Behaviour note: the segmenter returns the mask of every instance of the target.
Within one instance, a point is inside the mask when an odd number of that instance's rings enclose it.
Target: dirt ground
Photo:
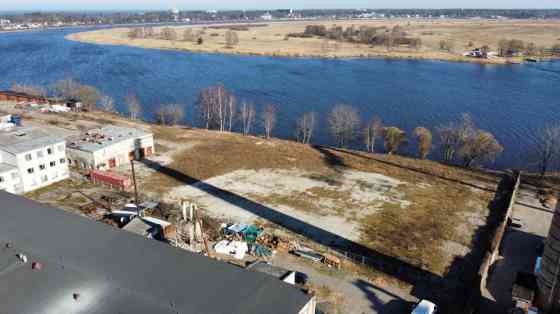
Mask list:
[[[23,120],[73,132],[86,128],[110,123],[145,128],[154,132],[156,143],[156,155],[147,160],[136,162],[137,178],[141,199],[176,203],[182,199],[195,202],[211,217],[231,222],[254,222],[284,229],[293,234],[324,245],[350,249],[360,246],[435,274],[445,276],[455,259],[468,255],[476,241],[478,230],[486,223],[497,182],[496,176],[443,165],[437,162],[307,145],[277,139],[267,140],[258,137],[179,127],[162,127],[133,121],[106,113],[54,114],[26,113]],[[87,201],[78,194],[68,195],[73,189],[98,197],[109,192],[93,185],[79,181],[71,181],[33,193],[29,196],[42,202],[69,209],[81,207]],[[129,173],[131,168],[125,165],[119,168],[120,172]]]
[[[502,39],[520,39],[527,43],[532,42],[538,47],[549,48],[559,43],[560,21],[506,20],[502,21],[478,20],[411,20],[393,19],[387,20],[321,21],[303,21],[278,23],[270,23],[263,27],[251,27],[246,31],[237,31],[240,43],[232,48],[226,47],[225,38],[226,28],[211,28],[193,25],[193,32],[200,35],[204,41],[202,45],[192,42],[163,40],[159,39],[128,39],[128,28],[108,29],[69,35],[67,39],[98,44],[123,45],[148,48],[187,50],[197,52],[224,53],[276,56],[301,57],[305,56],[328,57],[379,57],[446,60],[468,62],[504,63],[509,61],[503,58],[489,59],[477,59],[462,57],[463,52],[487,45],[493,50],[497,49],[498,42]],[[321,24],[329,27],[334,25],[346,27],[351,26],[370,26],[391,28],[396,25],[402,26],[409,36],[422,39],[422,48],[418,50],[401,47],[389,51],[383,47],[372,47],[364,44],[327,42],[320,38],[286,38],[286,34],[303,32],[306,25]],[[451,52],[442,51],[438,45],[441,40],[452,41],[454,46]],[[180,39],[186,27],[191,26],[174,27]],[[162,29],[156,28],[158,32]]]

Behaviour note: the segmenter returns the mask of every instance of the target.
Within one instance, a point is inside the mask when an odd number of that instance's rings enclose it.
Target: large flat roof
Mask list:
[[[103,126],[105,127],[90,130],[79,135],[70,137],[67,140],[67,147],[70,149],[75,149],[87,152],[93,152],[127,140],[128,140],[137,138],[152,134],[141,129],[116,126]]]
[[[13,154],[17,154],[42,148],[46,146],[53,145],[64,141],[63,137],[57,135],[53,135],[45,130],[35,127],[25,126],[23,127],[15,127],[9,130],[0,131],[0,150],[6,151]]]
[[[18,168],[10,164],[4,163],[0,163],[0,173],[3,173],[14,170],[17,170]]]
[[[265,274],[254,272],[195,254],[73,214],[37,203],[19,196],[0,191],[0,295],[2,313],[113,313],[151,314],[155,313],[208,314],[212,313],[267,314],[298,313],[312,298],[296,288]],[[18,261],[16,254],[27,254],[28,263],[24,264]],[[43,265],[42,270],[32,270],[32,264],[35,260]]]

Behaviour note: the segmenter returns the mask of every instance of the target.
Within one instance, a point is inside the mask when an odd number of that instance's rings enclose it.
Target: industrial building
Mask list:
[[[106,126],[98,129],[93,129],[76,136],[69,137],[67,140],[67,153],[70,166],[85,169],[97,169],[104,170],[114,168],[126,163],[134,159],[140,159],[155,154],[153,134],[139,129],[116,126]]]
[[[10,91],[0,91],[0,101],[5,101],[28,102],[33,102],[39,104],[47,104],[50,102],[47,98],[40,96],[31,95],[29,94]]]
[[[69,177],[69,171],[66,158],[66,150],[65,141],[63,137],[52,135],[41,129],[33,127],[27,127],[15,126],[8,129],[4,129],[0,131],[0,189],[17,194],[29,192],[39,188],[41,188]]]
[[[560,313],[560,203],[558,203],[553,217],[548,236],[545,242],[544,252],[541,260],[540,271],[537,278],[538,290],[538,303],[545,311],[545,313]]]
[[[296,287],[265,274],[248,270],[158,242],[147,240],[142,236],[121,230],[109,225],[94,222],[84,217],[46,206],[19,196],[0,191],[0,203],[2,207],[2,218],[0,222],[0,291],[1,309],[3,313],[96,313],[151,314],[155,313],[240,314],[315,314],[315,297],[305,293]]]

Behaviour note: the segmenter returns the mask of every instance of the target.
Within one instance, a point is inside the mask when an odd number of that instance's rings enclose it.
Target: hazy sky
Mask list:
[[[185,10],[208,9],[263,9],[286,8],[302,9],[307,8],[462,8],[560,8],[560,0],[429,0],[310,0],[20,0],[16,1],[0,0],[0,11],[9,10],[117,10],[131,10],[168,9],[174,7]]]

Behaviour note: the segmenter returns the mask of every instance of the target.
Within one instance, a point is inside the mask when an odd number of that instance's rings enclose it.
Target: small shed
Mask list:
[[[92,182],[96,184],[101,184],[109,186],[115,189],[122,190],[122,191],[127,190],[132,186],[132,181],[128,176],[111,171],[91,170],[90,175]]]

